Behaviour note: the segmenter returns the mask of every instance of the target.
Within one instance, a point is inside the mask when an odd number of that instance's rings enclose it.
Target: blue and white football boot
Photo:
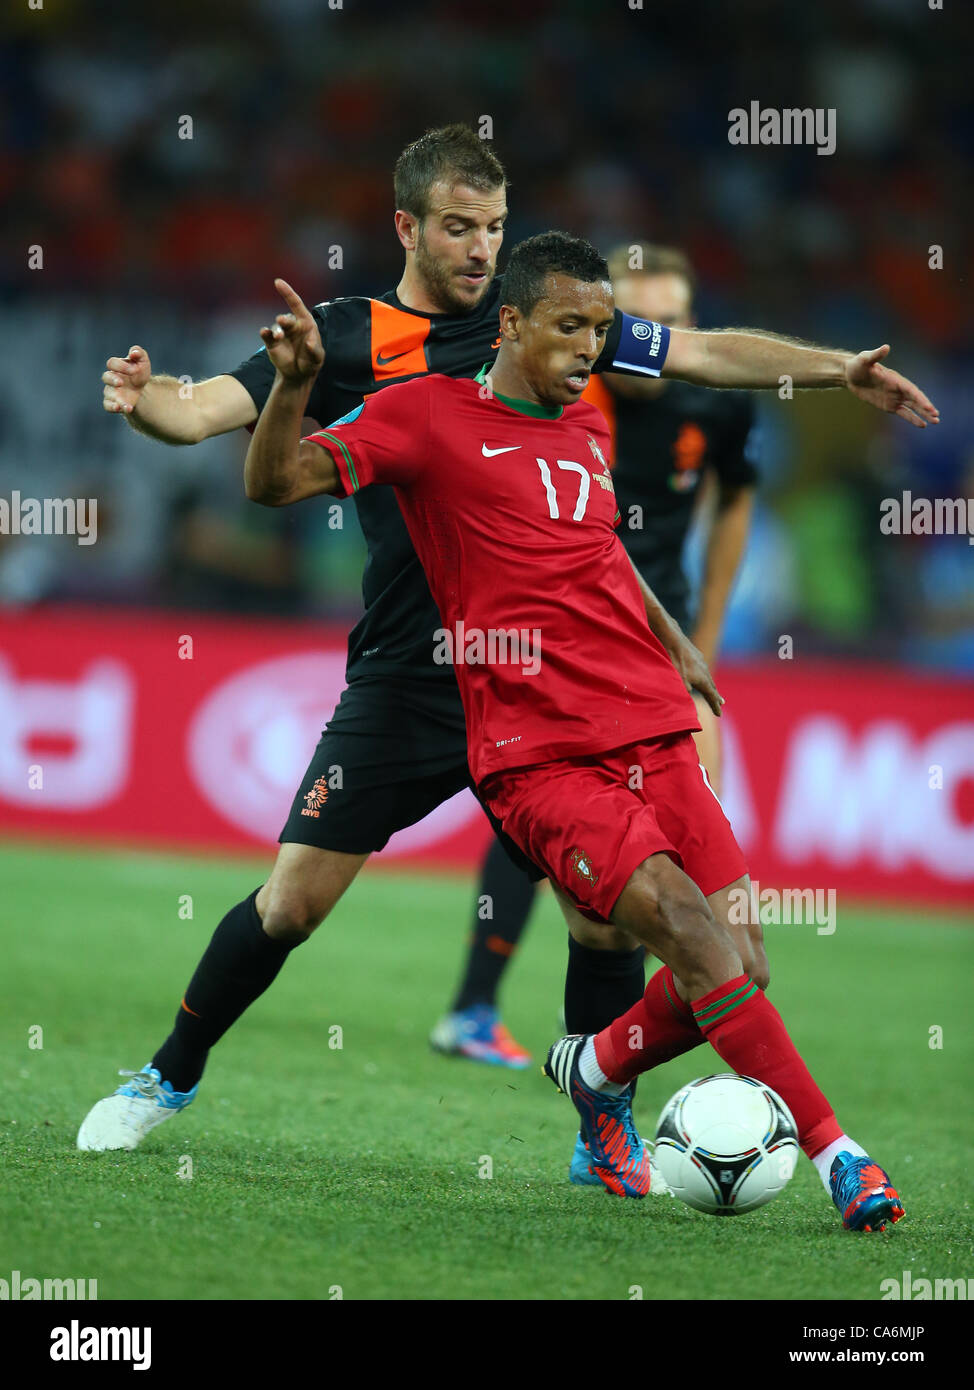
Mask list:
[[[188,1106],[196,1096],[199,1083],[186,1093],[175,1092],[169,1082],[163,1082],[158,1070],[147,1064],[140,1072],[120,1070],[118,1075],[131,1078],[111,1095],[97,1102],[83,1121],[77,1136],[77,1149],[87,1151],[134,1150],[152,1129]]]

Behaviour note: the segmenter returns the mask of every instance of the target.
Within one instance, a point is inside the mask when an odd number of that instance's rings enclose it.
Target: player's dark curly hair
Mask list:
[[[404,210],[421,219],[428,215],[432,186],[442,179],[452,185],[463,184],[482,192],[489,192],[508,185],[504,168],[486,141],[482,140],[472,128],[460,122],[430,130],[403,150],[396,163],[394,177],[394,191],[397,209]]]
[[[609,269],[605,259],[588,241],[561,231],[549,231],[526,239],[514,249],[503,278],[503,301],[529,315],[544,295],[546,277],[550,274],[560,274],[589,283],[610,280]]]

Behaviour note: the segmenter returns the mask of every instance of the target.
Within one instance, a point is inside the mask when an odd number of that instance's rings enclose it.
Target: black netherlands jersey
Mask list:
[[[495,357],[500,344],[501,279],[497,276],[478,307],[469,314],[430,315],[404,307],[393,290],[377,299],[353,296],[319,304],[313,310],[327,357],[309,398],[307,414],[324,427],[342,417],[376,390],[429,372],[471,378]],[[349,635],[347,678],[396,675],[456,684],[452,666],[433,662],[433,633],[442,623],[391,487],[379,485],[355,494],[354,503],[369,552],[362,578],[365,614]],[[657,375],[668,344],[668,333],[617,312],[595,371],[613,368]],[[260,412],[274,383],[275,370],[263,347],[230,373],[248,390]],[[627,343],[620,346],[625,328]]]
[[[640,572],[665,607],[681,620],[686,613],[689,588],[682,566],[682,553],[704,471],[711,467],[723,483],[752,486],[758,477],[747,443],[755,421],[751,395],[742,391],[714,390],[671,379],[657,397],[632,399],[613,393],[604,381],[592,381],[585,396],[605,413],[613,436],[613,481],[621,517],[618,534]]]

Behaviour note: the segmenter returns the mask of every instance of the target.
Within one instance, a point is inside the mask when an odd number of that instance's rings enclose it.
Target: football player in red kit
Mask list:
[[[764,992],[768,972],[759,923],[732,920],[729,895],[747,889],[746,864],[694,752],[695,708],[659,637],[671,621],[639,579],[614,531],[618,516],[607,459],[608,435],[599,411],[580,400],[614,316],[607,264],[587,242],[550,232],[521,244],[510,259],[500,317],[502,345],[493,368],[473,381],[432,375],[382,391],[333,425],[301,441],[300,424],[322,354],[307,309],[280,281],[292,312],[261,333],[278,375],[249,447],[245,469],[248,496],[278,506],[321,494],[348,495],[374,483],[392,484],[439,610],[443,659],[454,663],[465,713],[470,769],[480,792],[508,833],[583,913],[628,930],[664,962],[636,1007],[597,1036],[564,1037],[551,1048],[545,1070],[576,1104],[597,1174],[611,1191],[641,1197],[649,1190],[649,1158],[631,1120],[627,1088],[638,1073],[708,1040],[731,1070],[763,1080],[781,1095],[796,1119],[800,1140],[850,1229],[880,1229],[904,1214],[888,1176],[842,1129]],[[888,349],[854,353],[804,351],[804,385],[844,385],[868,402],[922,426],[938,412],[915,386],[879,364]],[[769,386],[782,346],[770,339],[769,362],[742,370],[741,387]]]

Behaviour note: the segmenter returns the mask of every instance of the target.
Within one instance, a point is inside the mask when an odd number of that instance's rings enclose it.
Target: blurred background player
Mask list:
[[[643,577],[713,668],[728,600],[746,546],[757,476],[749,444],[755,419],[751,395],[741,391],[716,391],[680,381],[615,375],[592,377],[584,396],[605,415],[613,440],[613,481],[622,519],[618,534]],[[483,862],[472,937],[462,978],[450,1012],[432,1030],[433,1049],[497,1065],[522,1068],[531,1060],[500,1021],[497,997],[500,983],[530,916],[538,888],[496,841],[490,844]],[[608,257],[617,308],[628,314],[681,329],[694,327],[695,273],[685,252],[640,241],[619,247]],[[566,1031],[587,1032],[594,978],[607,999],[640,998],[644,985],[643,947],[623,934],[593,931],[582,941],[583,926],[569,936],[569,962],[565,994]],[[693,614],[683,558],[687,532],[700,502],[708,513],[703,575]],[[693,736],[714,790],[720,795],[719,723],[702,696],[695,699],[701,730]]]

